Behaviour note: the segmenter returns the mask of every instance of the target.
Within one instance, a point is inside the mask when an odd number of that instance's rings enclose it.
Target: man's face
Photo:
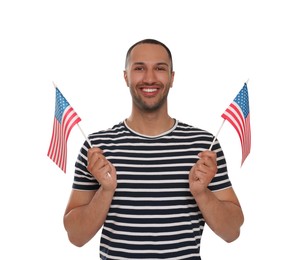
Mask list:
[[[155,111],[162,107],[166,107],[166,103],[169,90],[172,86],[174,78],[174,72],[171,72],[171,63],[167,52],[161,45],[151,44],[142,44],[135,46],[130,55],[124,75],[126,83],[130,90],[132,97],[134,106],[143,111]]]

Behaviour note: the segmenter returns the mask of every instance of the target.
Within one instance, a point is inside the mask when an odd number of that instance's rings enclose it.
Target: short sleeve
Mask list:
[[[214,143],[212,151],[216,152],[217,156],[217,172],[215,176],[211,182],[208,187],[211,191],[217,191],[222,190],[228,188],[232,186],[230,179],[229,180],[227,165],[223,150],[222,149],[217,139],[215,143]]]
[[[81,148],[76,160],[75,164],[75,168],[74,177],[72,188],[78,190],[95,190],[99,189],[100,185],[90,172],[87,169],[87,163],[88,165],[87,156],[87,152],[90,147],[86,140]]]

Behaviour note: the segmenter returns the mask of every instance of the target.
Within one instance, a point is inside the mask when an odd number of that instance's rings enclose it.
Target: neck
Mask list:
[[[162,133],[167,131],[173,127],[175,120],[168,115],[167,113],[162,114],[160,112],[156,113],[132,113],[129,118],[126,119],[126,122],[129,127],[133,130],[141,134],[151,136],[156,136],[161,134]]]

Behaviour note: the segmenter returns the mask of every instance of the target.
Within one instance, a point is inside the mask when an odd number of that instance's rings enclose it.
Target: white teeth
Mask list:
[[[154,92],[158,89],[147,88],[149,89],[144,88],[143,91],[145,92],[149,92],[147,93],[152,92]]]

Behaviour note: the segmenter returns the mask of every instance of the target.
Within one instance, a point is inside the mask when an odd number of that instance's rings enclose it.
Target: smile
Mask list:
[[[157,91],[157,89],[155,88],[143,88],[142,91],[149,93],[151,93]]]

